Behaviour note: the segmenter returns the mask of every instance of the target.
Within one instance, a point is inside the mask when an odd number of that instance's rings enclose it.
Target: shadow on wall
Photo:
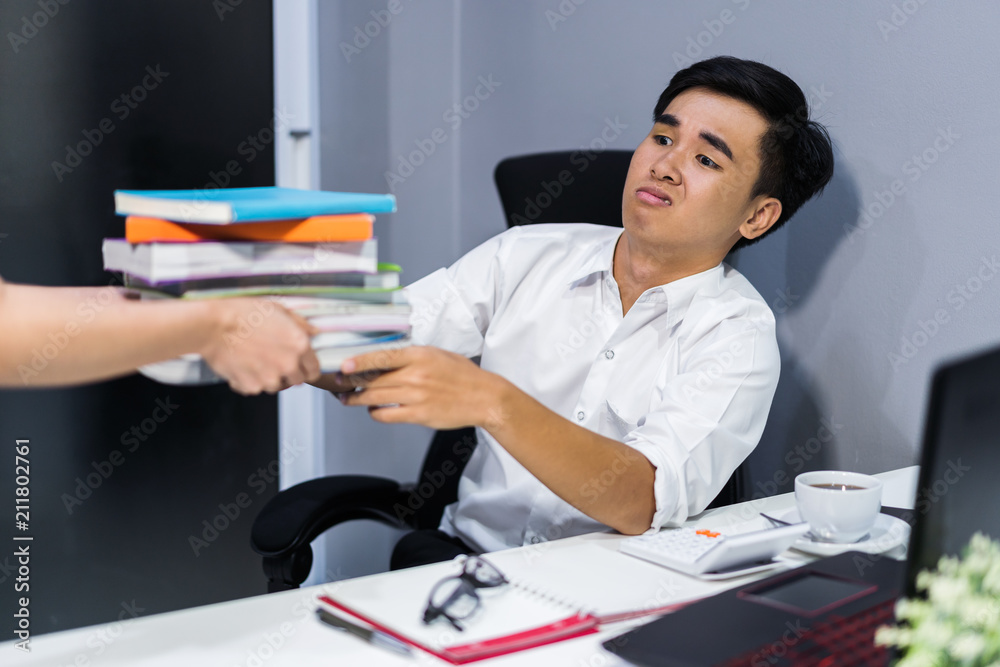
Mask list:
[[[835,443],[844,426],[839,416],[826,414],[817,402],[816,391],[809,373],[799,357],[809,354],[815,340],[797,340],[792,346],[787,321],[790,313],[801,309],[810,301],[820,276],[839,244],[845,240],[844,227],[855,221],[860,204],[856,182],[839,167],[821,196],[805,204],[785,226],[759,245],[742,250],[729,261],[750,280],[771,306],[776,318],[782,368],[779,382],[766,426],[759,445],[744,464],[747,477],[744,499],[748,500],[792,491],[794,478],[798,473],[833,467]],[[814,330],[821,331],[833,310],[826,308],[827,314]]]
[[[848,329],[841,327],[839,335],[827,345],[818,367],[831,375],[834,386],[859,388],[838,397],[838,409],[849,421],[840,436],[837,467],[874,472],[896,467],[903,461],[913,462],[915,443],[895,425],[884,409],[896,372],[905,367],[938,332],[948,326],[955,304],[945,304],[945,292],[938,293],[939,301],[944,307],[911,316],[910,305],[920,301],[918,296],[933,250],[924,245],[914,223],[920,216],[906,196],[911,186],[895,189],[902,179],[887,185],[873,188],[863,201],[852,209],[855,213],[841,231],[847,245],[841,255],[852,263],[838,269],[839,274],[853,280],[843,303],[855,308],[854,325]],[[814,307],[809,311],[810,329],[825,326],[831,310]],[[877,166],[864,160],[854,159],[851,166],[862,174],[879,174]],[[870,268],[855,270],[854,264],[867,257],[866,266],[885,267],[873,279]],[[891,175],[882,173],[883,183],[888,184]]]

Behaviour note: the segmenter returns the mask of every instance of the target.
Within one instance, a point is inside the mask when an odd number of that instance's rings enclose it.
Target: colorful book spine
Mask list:
[[[316,216],[299,219],[264,221],[240,225],[218,225],[177,222],[163,219],[140,216],[128,216],[125,223],[126,239],[131,243],[223,241],[255,241],[301,243],[312,243],[362,241],[372,238],[374,218],[371,214],[359,213],[328,216]]]
[[[158,190],[152,191],[116,190],[114,194],[116,211],[119,215],[137,215],[190,223],[227,224],[308,217],[315,215],[331,215],[351,213],[390,213],[397,209],[394,195],[304,190],[279,187],[251,187],[201,190]]]

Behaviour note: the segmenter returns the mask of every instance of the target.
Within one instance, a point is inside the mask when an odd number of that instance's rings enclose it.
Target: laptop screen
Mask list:
[[[1000,539],[1000,347],[944,366],[935,373],[932,383],[925,430],[919,482],[915,505],[917,516],[909,547],[908,595],[915,593],[912,587],[917,571],[935,567],[941,555],[959,555],[975,531],[982,531],[994,539]]]
[[[749,587],[740,592],[740,597],[781,609],[787,610],[802,616],[811,617],[875,590],[874,586],[864,582],[806,571],[777,581],[770,581],[759,587]]]

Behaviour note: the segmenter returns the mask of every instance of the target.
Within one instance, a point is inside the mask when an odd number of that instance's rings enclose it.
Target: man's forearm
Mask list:
[[[637,534],[649,529],[655,509],[653,465],[641,454],[623,443],[601,436],[562,418],[500,376],[481,369],[462,356],[430,347],[415,346],[386,353],[372,353],[344,361],[343,370],[353,386],[363,387],[363,391],[347,393],[342,400],[348,405],[365,406],[374,420],[387,423],[414,423],[437,429],[452,429],[464,426],[480,426],[490,433],[515,459],[559,497],[596,520],[624,533]],[[372,378],[370,371],[383,371]]]
[[[558,496],[592,518],[626,534],[639,534],[650,527],[655,509],[653,486],[656,471],[647,458],[633,448],[577,425],[553,412],[500,376],[494,376],[487,405],[493,406],[480,416],[480,424],[520,463]]]

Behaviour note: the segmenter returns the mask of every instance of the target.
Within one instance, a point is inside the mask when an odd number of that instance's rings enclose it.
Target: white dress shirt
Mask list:
[[[483,243],[447,269],[440,269],[409,286],[414,344],[433,345],[470,357],[481,356],[481,368],[499,374],[562,417],[637,449],[655,466],[655,512],[650,530],[678,524],[706,507],[756,445],[763,430],[778,379],[779,359],[773,314],[744,276],[725,264],[644,292],[625,315],[611,264],[621,229],[589,224],[545,224],[513,228]],[[489,433],[477,428],[478,444],[460,480],[458,501],[446,508],[440,528],[479,550],[490,551],[608,528],[559,498],[512,457]],[[596,498],[621,472],[625,459],[596,478],[582,482],[584,495]]]

